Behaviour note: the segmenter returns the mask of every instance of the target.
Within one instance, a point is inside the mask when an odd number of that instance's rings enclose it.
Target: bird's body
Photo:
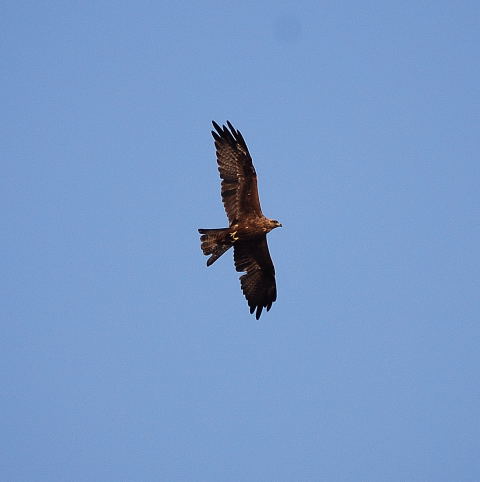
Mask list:
[[[208,267],[231,247],[234,246],[234,260],[237,271],[247,272],[240,277],[242,290],[248,302],[252,314],[256,309],[256,316],[258,320],[264,307],[268,310],[277,297],[274,267],[268,249],[266,234],[281,224],[277,221],[266,218],[261,211],[257,187],[256,173],[248,149],[241,133],[228,122],[227,127],[212,123],[216,131],[211,131],[215,140],[218,168],[222,182],[221,195],[230,224],[228,228],[214,229],[199,229],[201,236],[201,247],[204,254],[210,256],[207,262]]]
[[[279,225],[274,221],[273,221],[263,216],[264,217],[250,219],[249,221],[242,223],[237,223],[229,227],[233,237],[236,237],[241,240],[246,240],[257,237],[261,234],[270,232],[273,229]]]

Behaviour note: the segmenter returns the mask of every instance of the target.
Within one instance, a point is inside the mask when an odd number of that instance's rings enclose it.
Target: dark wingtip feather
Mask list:
[[[236,139],[239,133],[232,125],[229,120],[227,123],[228,127],[224,125],[220,126],[219,124],[212,120],[212,124],[216,131],[216,132],[212,130],[211,133],[215,140],[220,142],[221,140],[226,141],[232,145],[234,145],[237,141]]]
[[[230,121],[227,121],[227,124],[234,137],[235,141],[241,141],[242,143],[246,143],[245,142],[243,139],[243,137],[239,130],[234,128]]]
[[[220,140],[222,133],[223,132],[221,127],[214,121],[212,119],[212,124],[215,129],[218,132],[213,131],[213,130],[211,131],[212,135],[216,141]]]
[[[233,126],[230,121],[227,120],[227,125],[230,130],[233,134],[236,134],[236,130]]]

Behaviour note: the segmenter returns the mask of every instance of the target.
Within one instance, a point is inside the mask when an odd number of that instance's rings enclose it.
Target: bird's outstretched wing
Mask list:
[[[267,244],[266,235],[262,237],[246,241],[238,241],[234,246],[234,259],[236,270],[240,272],[244,271],[247,273],[240,277],[242,290],[248,302],[251,314],[256,310],[256,320],[260,318],[263,308],[270,309],[277,296],[274,265],[271,259]]]
[[[220,127],[214,120],[212,123],[216,131],[212,131],[215,142],[217,160],[220,176],[222,180],[221,187],[222,200],[231,226],[237,223],[242,217],[262,216],[258,193],[256,173],[248,149],[241,133],[233,127],[231,123],[227,120],[227,126]]]

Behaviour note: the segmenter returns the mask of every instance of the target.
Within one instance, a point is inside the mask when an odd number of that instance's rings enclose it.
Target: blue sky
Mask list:
[[[480,8],[478,2],[267,2],[6,2],[2,4],[0,19],[2,86],[0,199],[3,207],[1,245],[2,294],[0,479],[12,481],[229,481],[478,481],[480,477],[480,348],[479,46]],[[229,252],[207,270],[196,228],[225,226],[210,128],[212,118],[221,123],[229,119],[244,133],[257,169],[263,212],[285,225],[268,236],[277,273],[278,301],[258,322],[249,314]]]

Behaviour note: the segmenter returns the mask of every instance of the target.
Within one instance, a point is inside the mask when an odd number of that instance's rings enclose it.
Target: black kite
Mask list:
[[[277,297],[274,266],[269,253],[266,236],[272,229],[282,226],[278,221],[266,218],[262,213],[258,194],[256,173],[246,144],[241,133],[227,121],[227,126],[220,127],[214,120],[213,125],[216,131],[211,131],[215,141],[218,168],[221,179],[221,193],[223,202],[229,221],[229,227],[220,229],[198,229],[201,236],[201,247],[204,254],[210,256],[207,262],[208,267],[231,247],[234,246],[234,261],[237,272],[247,272],[240,277],[242,290],[252,313],[256,310],[256,319],[258,320],[264,307],[268,312]]]

